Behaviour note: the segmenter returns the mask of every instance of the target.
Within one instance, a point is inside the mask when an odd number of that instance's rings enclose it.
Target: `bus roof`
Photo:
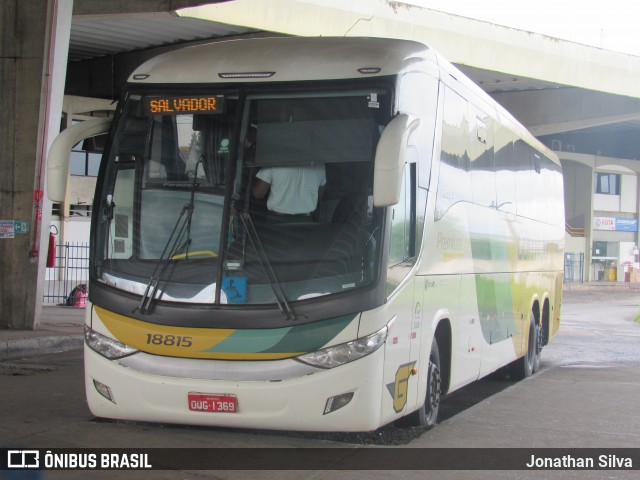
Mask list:
[[[438,78],[450,76],[478,101],[482,101],[511,124],[511,128],[523,139],[559,164],[556,155],[529,133],[511,114],[498,104],[454,66],[428,46],[419,42],[407,40],[367,37],[272,37],[221,41],[180,48],[157,56],[140,65],[129,77],[129,82],[135,84],[186,84],[305,81],[360,78],[393,75],[408,71],[424,71]]]
[[[272,38],[244,39],[216,42],[177,49],[158,56],[139,66],[129,77],[129,82],[162,84],[263,81],[296,81],[342,79],[390,75],[396,74],[418,64],[423,64],[422,68],[437,70],[437,61],[434,52],[426,45],[413,41],[376,38],[344,37],[278,37]]]

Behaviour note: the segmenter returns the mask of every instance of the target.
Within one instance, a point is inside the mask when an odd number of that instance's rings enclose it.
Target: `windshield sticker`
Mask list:
[[[230,144],[230,140],[227,138],[223,138],[220,142],[217,154],[228,154],[229,152]]]
[[[369,100],[368,104],[369,108],[378,108],[380,107],[380,103],[378,101],[378,94],[376,93],[371,93],[369,96]]]
[[[247,277],[243,276],[225,276],[222,280],[222,291],[226,294],[228,303],[242,304],[246,303]]]

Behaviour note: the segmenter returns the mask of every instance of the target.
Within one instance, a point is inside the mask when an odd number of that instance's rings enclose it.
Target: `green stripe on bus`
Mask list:
[[[322,321],[315,322],[297,326],[273,329],[252,329],[236,330],[224,340],[205,351],[223,353],[277,353],[310,352],[321,349],[359,317],[352,314]]]

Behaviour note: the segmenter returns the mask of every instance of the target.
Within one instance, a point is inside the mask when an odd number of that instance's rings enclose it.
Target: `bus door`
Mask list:
[[[391,402],[383,402],[384,407],[392,403],[393,412],[405,414],[415,408],[418,386],[417,377],[413,377],[420,353],[420,333],[423,309],[421,295],[415,295],[416,288],[421,292],[422,284],[416,282],[415,277],[409,275],[416,261],[416,162],[408,162],[405,166],[403,184],[399,203],[390,208],[391,221],[390,242],[387,275],[387,292],[388,302],[385,309],[387,317],[394,318],[387,342],[384,378]],[[383,415],[393,414],[386,410]]]

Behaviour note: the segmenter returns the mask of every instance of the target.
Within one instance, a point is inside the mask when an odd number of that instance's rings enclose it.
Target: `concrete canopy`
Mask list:
[[[264,0],[258,3],[247,0],[236,0],[232,2],[188,8],[177,11],[180,16],[203,19],[285,34],[305,36],[371,36],[401,38],[421,41],[433,47],[458,66],[535,134],[540,137],[585,130],[587,137],[598,132],[597,127],[606,126],[608,132],[620,125],[620,131],[640,131],[640,61],[640,57],[601,49],[446,13],[408,5],[396,1],[372,0],[349,1],[339,0]],[[610,155],[617,156],[619,152],[611,151]]]
[[[640,58],[585,46],[430,10],[421,9],[390,0],[232,0],[219,2],[190,0],[53,0],[46,2],[9,2],[0,15],[3,57],[0,68],[5,99],[3,131],[0,142],[4,175],[0,194],[3,219],[25,220],[38,227],[48,224],[47,205],[42,205],[42,184],[39,174],[46,148],[59,125],[59,115],[62,110],[62,88],[67,93],[109,99],[116,99],[119,85],[137,65],[162,49],[175,48],[175,44],[236,35],[305,35],[372,36],[417,39],[432,46],[457,65],[551,147],[552,141],[574,145],[576,152],[631,159],[640,158]],[[46,242],[47,228],[40,228],[0,245],[2,274],[14,281],[1,284],[0,305],[3,315],[0,328],[35,328],[39,320],[38,300],[42,285],[35,287],[36,270],[44,271],[40,245]],[[195,5],[201,9],[180,10],[181,19],[173,11]],[[139,35],[148,26],[153,38]],[[117,30],[124,21],[133,22],[128,28]],[[64,74],[68,53],[71,61],[67,67],[66,87]]]

